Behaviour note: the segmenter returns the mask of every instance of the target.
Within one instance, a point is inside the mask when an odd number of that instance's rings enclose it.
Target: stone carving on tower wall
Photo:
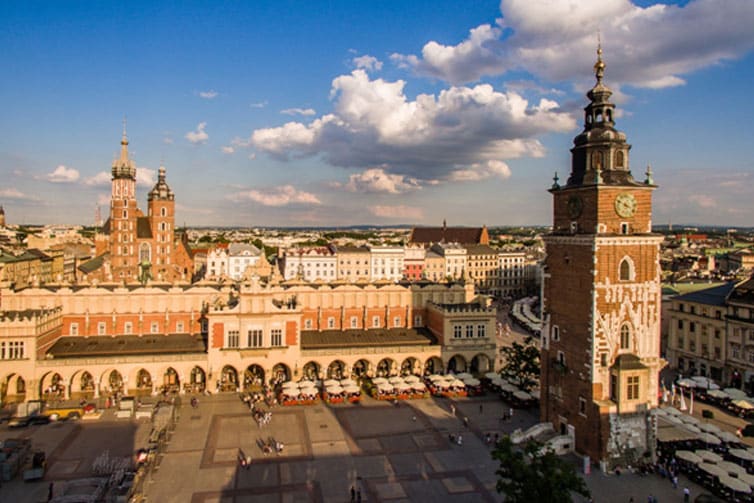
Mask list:
[[[659,305],[661,298],[660,286],[656,282],[650,281],[641,283],[613,284],[607,278],[606,281],[595,285],[594,309],[596,322],[595,327],[595,355],[597,359],[600,349],[610,351],[610,365],[614,361],[620,348],[620,329],[623,323],[629,322],[631,326],[632,339],[631,346],[636,354],[640,357],[651,352],[659,334]],[[598,310],[600,295],[602,295],[605,303],[610,304],[620,302],[618,309],[603,313]]]

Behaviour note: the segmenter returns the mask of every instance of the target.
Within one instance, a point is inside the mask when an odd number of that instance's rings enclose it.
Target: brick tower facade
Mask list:
[[[160,165],[157,182],[148,194],[148,213],[146,217],[138,207],[136,197],[136,167],[128,152],[128,141],[124,127],[120,157],[112,164],[111,200],[109,217],[95,238],[97,258],[82,266],[89,280],[108,281],[131,283],[153,280],[163,282],[190,281],[193,268],[192,259],[185,240],[175,232],[175,195],[166,182],[166,169]]]
[[[625,134],[615,129],[614,106],[609,100],[612,93],[602,82],[605,66],[600,48],[595,66],[596,84],[587,94],[590,102],[585,108],[584,130],[573,140],[571,172],[566,184],[560,185],[556,174],[551,190],[554,201],[553,231],[545,239],[547,253],[542,308],[546,324],[542,334],[541,420],[551,422],[562,434],[574,434],[576,451],[611,466],[629,463],[654,448],[654,429],[649,410],[658,404],[658,374],[664,363],[660,357],[660,314],[661,300],[659,250],[662,237],[651,233],[651,195],[655,187],[648,167],[645,182],[635,182],[630,170],[629,149]]]

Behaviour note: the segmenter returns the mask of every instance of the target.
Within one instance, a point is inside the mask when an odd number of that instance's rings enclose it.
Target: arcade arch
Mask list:
[[[331,362],[327,370],[327,379],[334,379],[338,380],[343,379],[347,377],[346,364],[340,360],[336,360]]]
[[[265,381],[265,374],[264,369],[259,365],[253,364],[248,366],[244,373],[244,390],[249,391],[256,391],[261,390]]]
[[[479,353],[472,358],[469,371],[472,373],[482,374],[493,371],[489,356],[483,353]]]
[[[449,359],[447,369],[448,373],[452,372],[454,373],[467,372],[467,363],[465,358],[461,355],[455,355]]]
[[[439,357],[431,357],[425,362],[424,367],[424,371],[425,375],[428,375],[442,373],[444,370],[444,365],[442,361]]]
[[[357,378],[366,377],[373,373],[373,368],[372,363],[365,359],[360,359],[353,364],[352,370],[352,374]]]

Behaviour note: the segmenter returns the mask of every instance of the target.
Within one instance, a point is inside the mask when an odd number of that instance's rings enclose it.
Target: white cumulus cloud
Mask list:
[[[423,210],[420,208],[401,205],[390,206],[384,205],[376,205],[368,208],[371,213],[376,216],[388,219],[397,219],[403,221],[418,221],[424,219]]]
[[[36,198],[32,196],[26,194],[14,187],[10,187],[6,188],[0,188],[0,198],[8,199],[21,200],[36,200]]]
[[[77,181],[80,177],[79,171],[73,168],[69,168],[63,165],[58,165],[53,172],[46,175],[46,179],[50,182],[55,183],[72,183]]]
[[[156,177],[156,171],[152,169],[144,167],[137,167],[136,172],[136,181],[137,185],[149,187],[151,188],[156,182],[155,175]]]
[[[749,0],[693,0],[682,6],[659,4],[641,7],[628,0],[502,0],[500,6],[503,16],[496,27],[485,24],[472,29],[468,38],[455,45],[445,45],[431,40],[422,48],[421,56],[394,54],[391,58],[400,65],[411,68],[417,73],[442,79],[453,83],[472,82],[486,75],[501,75],[510,70],[523,70],[552,82],[574,80],[582,81],[590,71],[595,59],[596,33],[601,32],[608,67],[607,78],[616,87],[625,84],[653,88],[675,86],[684,84],[683,75],[743,55],[754,47],[754,3]]]
[[[232,154],[235,152],[235,148],[232,146],[223,146],[222,145],[221,150],[224,154]]]
[[[103,186],[111,184],[111,174],[107,172],[103,171],[91,177],[85,179],[83,183],[87,186]]]
[[[289,108],[287,109],[281,110],[281,114],[289,115],[293,115],[312,116],[316,114],[315,110],[311,108]]]
[[[386,173],[383,168],[371,168],[359,173],[353,174],[349,176],[349,181],[344,185],[345,189],[351,192],[385,193],[394,194],[399,194],[422,188],[418,180],[401,175]]]
[[[503,30],[488,24],[484,24],[470,30],[469,38],[455,46],[447,46],[434,41],[429,42],[422,48],[422,56],[394,54],[390,58],[401,67],[410,67],[418,73],[432,76],[454,83],[461,83],[474,81],[485,75],[496,75],[507,69],[507,62],[499,53],[499,39]]]
[[[216,98],[219,94],[217,91],[213,90],[209,90],[207,91],[200,91],[198,94],[201,98],[210,100]]]
[[[230,199],[237,201],[250,200],[265,206],[277,207],[286,206],[293,204],[318,205],[322,203],[317,196],[309,192],[301,191],[290,185],[284,185],[282,186],[274,187],[264,190],[251,190],[238,192],[230,196]]]
[[[483,163],[476,163],[464,168],[458,169],[450,173],[448,177],[449,181],[478,181],[494,177],[502,179],[507,179],[512,175],[509,166],[504,162],[496,160],[490,160]]]
[[[331,95],[334,101],[334,112],[314,119],[311,123],[289,122],[281,126],[254,130],[249,143],[257,150],[282,159],[320,154],[329,163],[336,166],[368,168],[377,165],[387,173],[404,175],[419,180],[432,180],[445,177],[459,166],[468,166],[493,160],[502,160],[525,156],[541,156],[545,150],[536,137],[542,133],[570,131],[576,128],[576,122],[570,115],[558,109],[557,103],[546,99],[532,105],[518,93],[496,91],[488,83],[470,87],[454,87],[441,91],[439,95],[421,94],[412,101],[404,94],[404,81],[371,80],[363,69],[356,69],[350,74],[337,77],[333,81]]]
[[[205,122],[198,123],[197,130],[186,133],[185,138],[190,142],[195,145],[206,143],[209,137],[205,130],[207,123]]]
[[[361,55],[363,56],[354,57],[352,61],[356,68],[362,68],[368,71],[381,70],[383,66],[383,64],[380,60],[375,57],[368,55]]]

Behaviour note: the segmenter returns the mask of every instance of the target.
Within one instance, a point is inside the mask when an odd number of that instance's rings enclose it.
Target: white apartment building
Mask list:
[[[259,260],[262,252],[254,245],[242,243],[231,243],[228,248],[227,263],[227,275],[234,280],[238,280],[242,279],[247,268],[255,266]]]
[[[227,276],[228,268],[228,249],[226,245],[220,245],[210,250],[207,255],[207,268],[205,278],[210,279],[218,279],[224,276]]]
[[[359,281],[369,281],[370,277],[370,263],[371,257],[369,249],[365,247],[343,246],[337,246],[335,249],[338,263],[337,270],[337,279],[351,283]]]
[[[498,254],[499,274],[497,289],[499,297],[520,297],[524,292],[524,285],[527,279],[527,274],[528,270],[526,260],[526,256],[524,252],[501,252]]]
[[[280,258],[280,268],[285,280],[287,280],[299,277],[306,281],[318,281],[329,282],[337,280],[337,257],[333,248],[327,247],[315,247],[313,248],[292,248],[283,251]]]
[[[444,258],[444,270],[445,278],[460,279],[464,276],[467,266],[468,253],[465,247],[457,243],[438,243],[432,246],[431,250]]]
[[[370,259],[371,281],[381,280],[398,281],[402,280],[404,267],[404,249],[401,247],[379,246],[370,246]]]

